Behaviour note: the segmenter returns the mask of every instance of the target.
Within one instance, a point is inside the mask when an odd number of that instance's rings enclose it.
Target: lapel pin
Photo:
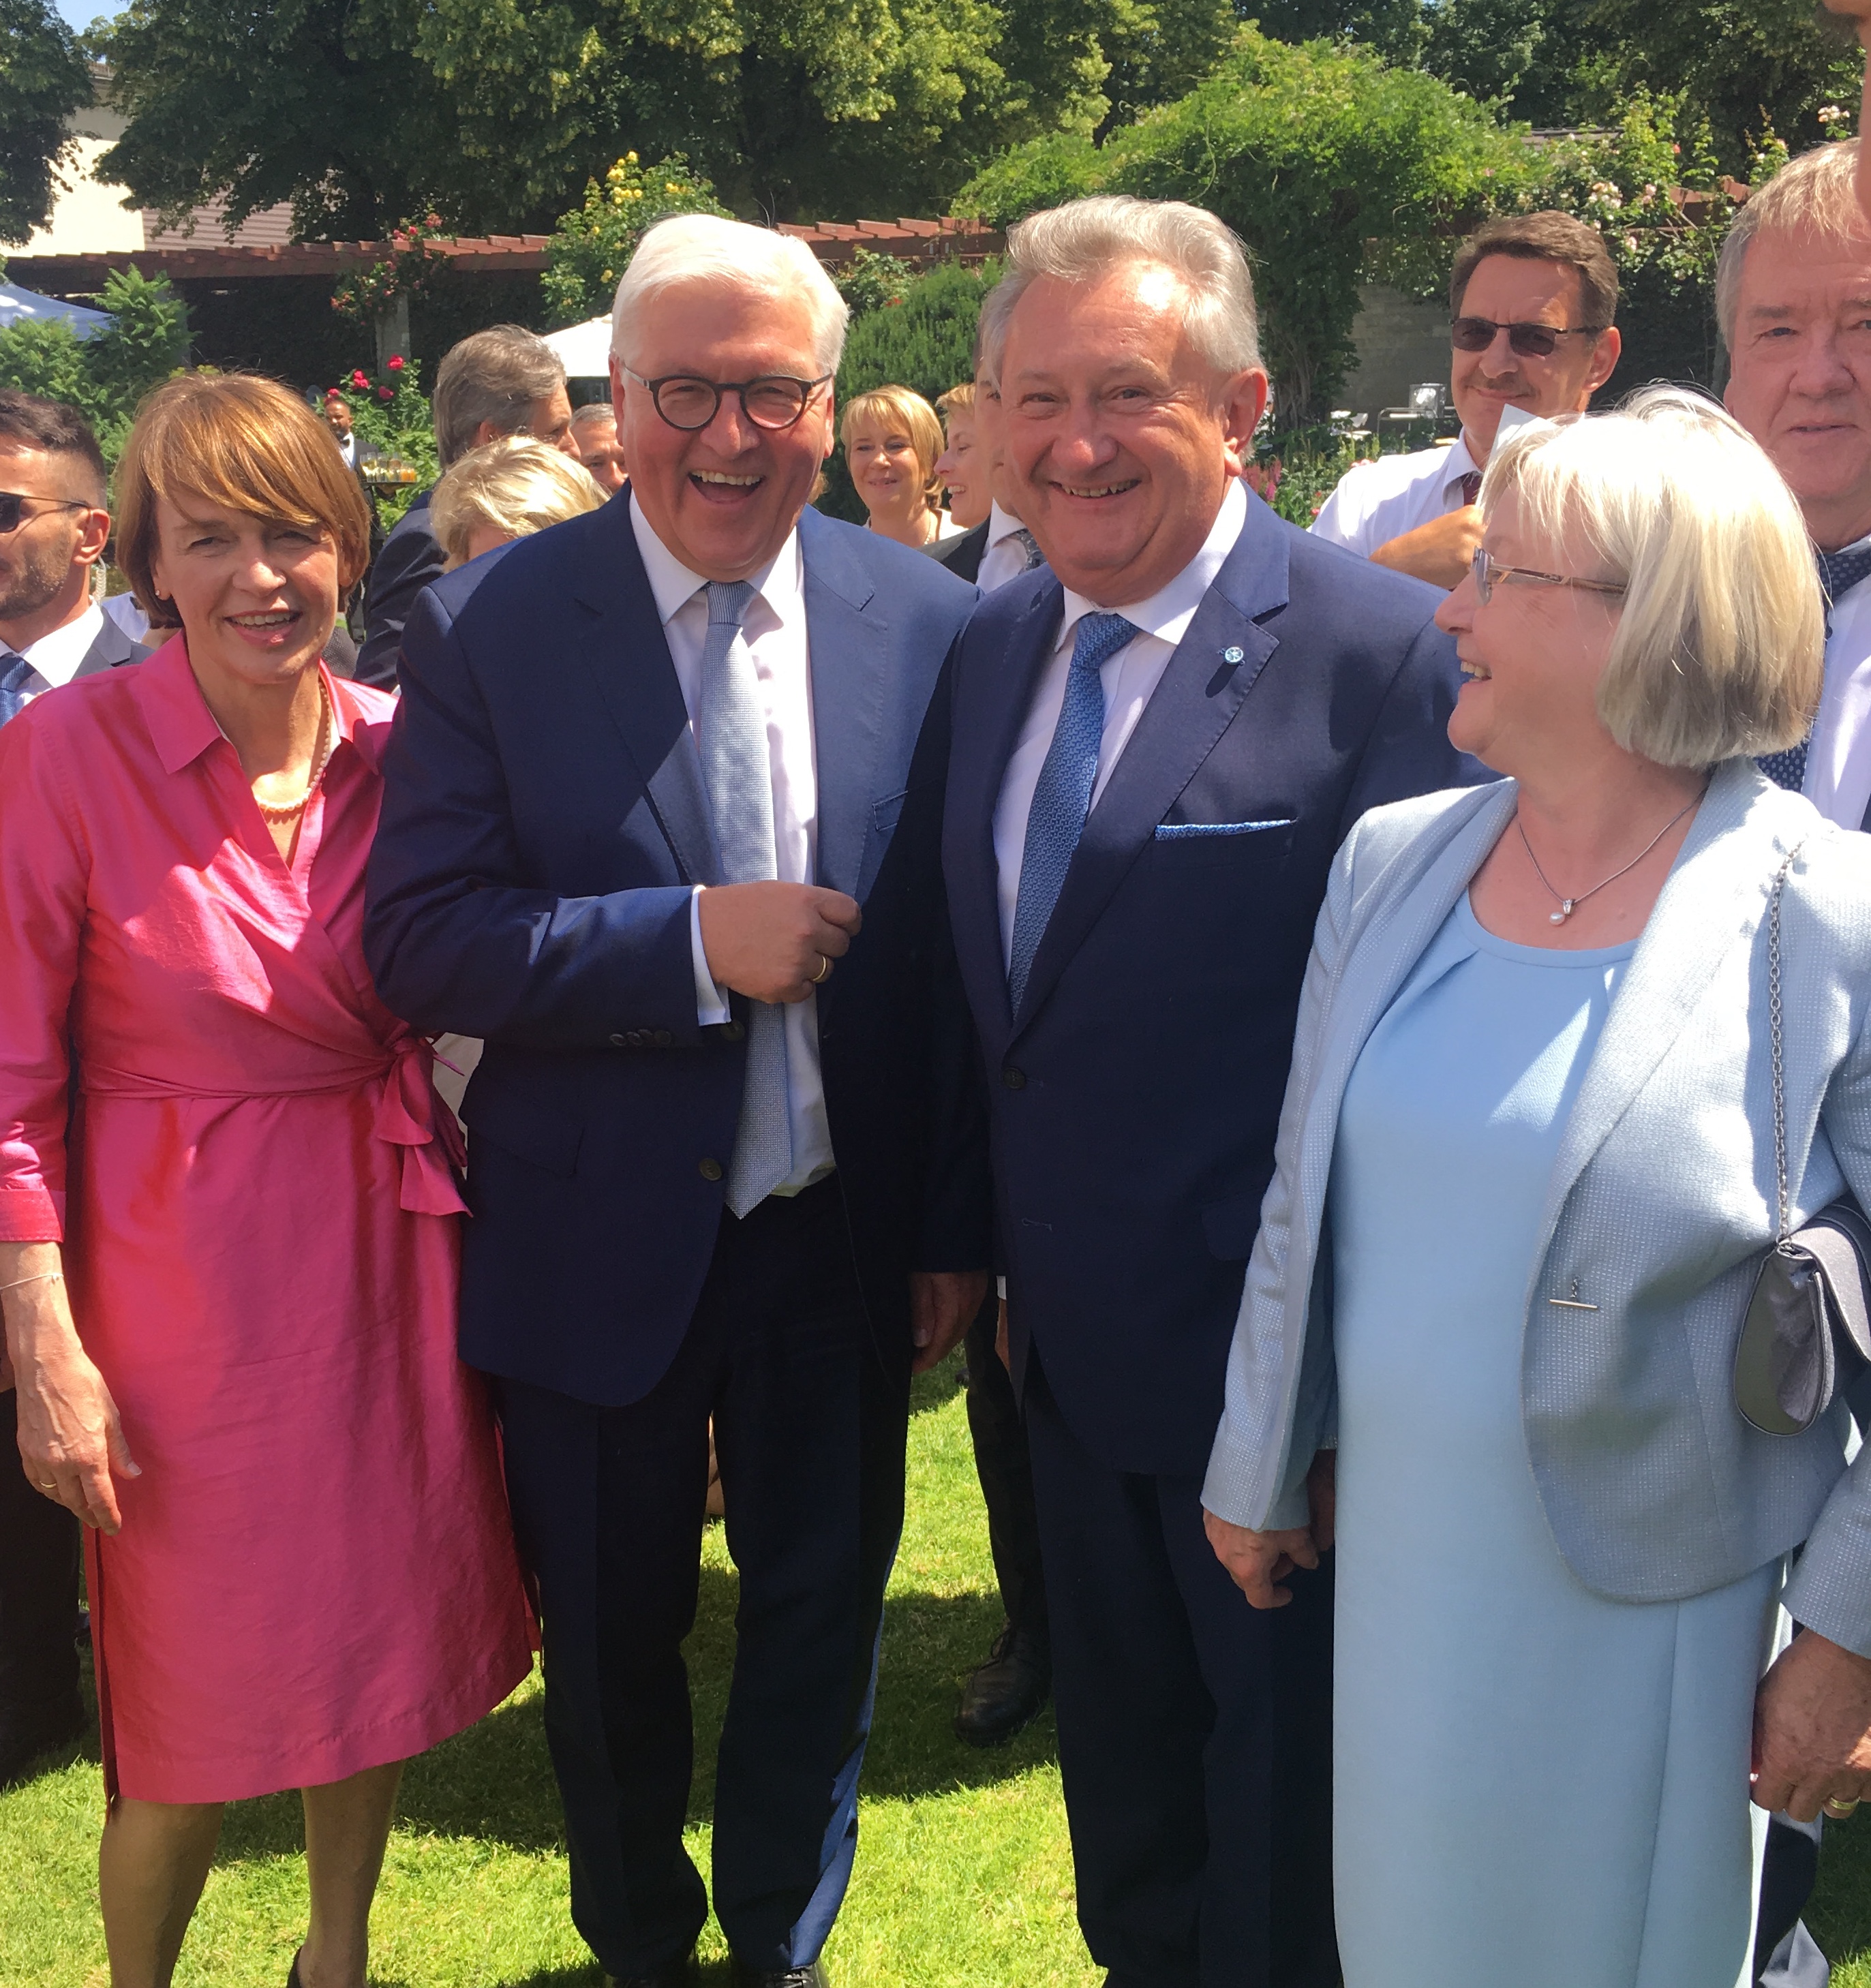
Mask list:
[[[1244,660],[1244,652],[1239,646],[1230,646],[1223,651],[1223,660],[1229,664],[1238,664]]]

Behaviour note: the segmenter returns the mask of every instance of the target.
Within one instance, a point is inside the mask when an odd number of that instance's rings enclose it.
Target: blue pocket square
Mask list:
[[[1291,817],[1277,820],[1216,823],[1159,823],[1154,830],[1155,840],[1176,840],[1202,837],[1235,837],[1294,826]]]

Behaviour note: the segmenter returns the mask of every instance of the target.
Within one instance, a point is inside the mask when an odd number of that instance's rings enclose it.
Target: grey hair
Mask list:
[[[476,433],[483,422],[492,423],[499,434],[516,433],[526,426],[533,404],[565,387],[563,365],[543,339],[520,326],[509,324],[491,327],[461,340],[445,355],[437,370],[431,409],[441,465],[445,469],[473,448]]]
[[[1495,443],[1479,497],[1485,519],[1511,495],[1528,539],[1532,565],[1552,570],[1559,542],[1576,527],[1626,593],[1596,695],[1599,715],[1618,746],[1661,766],[1690,768],[1788,749],[1805,737],[1822,684],[1823,614],[1808,536],[1797,502],[1764,451],[1718,404],[1686,389],[1658,384],[1633,394],[1618,411],[1527,424]]]
[[[796,236],[709,214],[670,215],[643,235],[615,291],[611,350],[621,364],[629,365],[646,308],[665,290],[687,283],[712,284],[764,299],[788,293],[803,299],[810,311],[814,364],[820,374],[835,374],[841,360],[849,309],[811,248]]]
[[[614,425],[615,413],[611,401],[605,399],[583,404],[573,410],[571,417],[571,426],[574,432],[583,428],[600,422],[607,425]]]
[[[1238,237],[1216,215],[1186,202],[1098,194],[1029,215],[1007,234],[1007,271],[983,304],[979,334],[981,368],[990,380],[998,382],[1009,322],[1020,296],[1041,276],[1071,284],[1089,284],[1123,263],[1144,262],[1168,267],[1187,288],[1183,328],[1193,347],[1220,372],[1226,375],[1262,368],[1256,301],[1246,252]]]
[[[1753,192],[1735,214],[1720,249],[1714,289],[1717,323],[1723,344],[1732,353],[1744,261],[1752,238],[1764,230],[1839,238],[1856,237],[1870,253],[1866,217],[1859,203],[1856,187],[1859,140],[1827,142],[1797,157]]]

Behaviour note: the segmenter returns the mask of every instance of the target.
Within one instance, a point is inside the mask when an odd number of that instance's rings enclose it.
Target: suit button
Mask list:
[[[1011,1090],[1023,1090],[1027,1082],[1025,1072],[1016,1067],[1009,1066],[1003,1069],[1001,1077],[1003,1087]]]
[[[655,1046],[665,1047],[672,1045],[673,1040],[672,1033],[665,1029],[658,1029],[654,1032],[652,1040]]]
[[[723,1177],[723,1170],[719,1162],[712,1158],[705,1158],[699,1162],[699,1172],[704,1179],[711,1182],[719,1182]]]
[[[624,1034],[619,1033],[614,1033],[607,1038],[611,1046],[619,1048],[628,1046],[628,1040]]]
[[[737,1042],[743,1039],[746,1032],[744,1025],[736,1019],[731,1019],[722,1026],[722,1036],[725,1040]]]

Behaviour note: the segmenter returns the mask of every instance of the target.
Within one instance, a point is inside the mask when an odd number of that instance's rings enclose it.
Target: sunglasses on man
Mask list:
[[[66,509],[90,510],[97,507],[83,500],[58,500],[16,492],[0,492],[0,536],[10,535],[23,522],[44,513],[41,512],[26,512],[25,508],[28,504],[45,505],[54,509]]]
[[[1472,353],[1487,350],[1501,331],[1507,332],[1511,349],[1520,357],[1545,358],[1551,356],[1560,339],[1571,336],[1597,337],[1604,327],[1558,327],[1534,322],[1500,323],[1478,316],[1465,316],[1455,318],[1451,327],[1452,343],[1457,350]]]

